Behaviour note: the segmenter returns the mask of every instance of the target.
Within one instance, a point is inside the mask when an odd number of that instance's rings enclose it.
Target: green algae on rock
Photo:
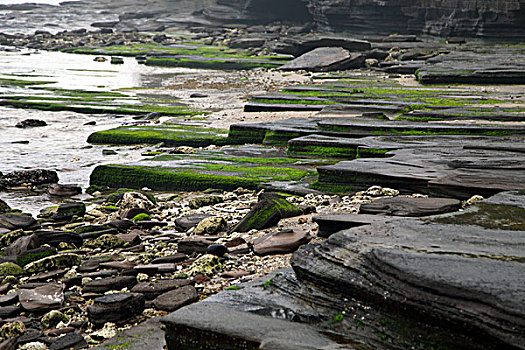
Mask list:
[[[190,146],[195,147],[226,144],[225,131],[218,129],[178,125],[174,126],[161,125],[159,126],[123,126],[108,130],[96,132],[92,134],[88,137],[88,142],[95,144],[119,144],[123,145],[136,144],[157,144],[162,142],[167,146]]]
[[[116,188],[141,188],[145,186],[154,190],[205,190],[211,188],[233,190],[239,187],[250,189],[256,189],[263,183],[276,181],[289,182],[298,182],[305,181],[315,176],[314,166],[320,163],[313,160],[306,160],[287,158],[283,151],[278,149],[256,146],[242,146],[240,147],[224,147],[218,150],[208,151],[203,150],[194,154],[164,155],[132,164],[120,165],[105,165],[97,166],[93,171],[90,179],[91,185],[101,185]],[[246,153],[255,153],[259,156],[245,157]]]
[[[5,262],[0,264],[0,275],[5,275],[3,276],[11,275],[15,276],[20,275],[24,273],[24,269],[18,265],[14,263],[10,262]]]
[[[66,254],[62,254],[50,256],[44,258],[30,263],[25,266],[24,269],[26,273],[30,274],[42,272],[64,268],[69,268],[73,266],[78,266],[81,262],[81,258],[78,254],[68,253]]]

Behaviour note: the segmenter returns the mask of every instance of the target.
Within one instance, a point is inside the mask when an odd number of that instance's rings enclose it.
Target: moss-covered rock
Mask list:
[[[41,320],[41,325],[45,328],[53,328],[57,326],[60,322],[66,323],[70,321],[70,317],[63,313],[57,310],[52,310],[44,315]]]
[[[29,232],[26,232],[21,229],[13,231],[12,231],[0,236],[0,248],[6,248],[18,239],[29,234]]]
[[[191,276],[203,275],[208,276],[212,276],[216,273],[223,271],[223,266],[217,256],[209,254],[206,254],[195,260],[191,266],[190,266],[188,274]]]
[[[136,222],[140,221],[151,220],[151,216],[145,213],[140,213],[133,217],[132,221],[136,223]]]
[[[119,237],[109,234],[105,234],[95,239],[89,240],[84,243],[85,247],[93,249],[99,248],[104,249],[111,249],[123,247],[127,246],[129,244],[125,240]]]
[[[194,234],[199,235],[213,235],[227,229],[227,222],[223,217],[219,216],[212,217],[206,218],[199,222],[194,230]]]
[[[59,206],[56,211],[52,216],[52,220],[70,220],[74,217],[83,217],[86,212],[86,207],[84,203],[78,202],[72,202],[70,203],[64,203]]]
[[[14,321],[16,322],[9,322],[3,325],[0,329],[0,337],[3,339],[7,339],[17,337],[22,335],[26,332],[26,328],[23,322],[19,321]]]
[[[50,256],[44,258],[36,261],[31,262],[24,267],[25,272],[30,274],[65,268],[70,268],[81,264],[81,258],[78,254],[69,253],[67,254],[62,254]]]
[[[280,219],[301,215],[303,211],[297,206],[287,201],[285,197],[278,194],[269,192],[271,193],[264,193],[260,196],[259,201],[241,221],[230,230],[234,232],[246,232],[255,229],[259,230],[276,225]]]
[[[11,275],[15,276],[20,275],[24,273],[24,269],[18,265],[14,263],[10,262],[6,262],[1,264],[0,265],[0,275]]]

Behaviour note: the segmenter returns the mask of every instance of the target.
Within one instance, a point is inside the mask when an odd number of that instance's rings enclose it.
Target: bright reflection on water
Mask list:
[[[122,163],[140,159],[141,150],[134,147],[116,147],[117,155],[103,156],[101,151],[109,146],[90,145],[86,142],[88,135],[95,131],[108,129],[120,125],[125,121],[130,121],[131,117],[117,118],[113,115],[91,115],[68,112],[51,112],[0,107],[0,172],[6,173],[13,170],[41,168],[58,170],[60,183],[77,183],[87,188],[90,174],[95,165],[106,163]],[[9,79],[55,81],[45,87],[106,91],[121,88],[160,85],[163,80],[177,73],[177,70],[168,70],[138,65],[133,58],[125,58],[125,65],[111,65],[109,61],[102,63],[93,61],[94,56],[47,52],[28,55],[0,52],[0,78]],[[47,195],[32,196],[28,197],[26,193],[0,193],[0,197],[13,207],[36,213],[51,202]],[[32,94],[50,94],[46,91],[36,89],[0,87],[0,95]],[[14,127],[19,121],[30,118],[44,120],[49,126],[23,129]],[[88,126],[83,124],[96,120],[96,126]],[[27,144],[15,143],[28,140]]]

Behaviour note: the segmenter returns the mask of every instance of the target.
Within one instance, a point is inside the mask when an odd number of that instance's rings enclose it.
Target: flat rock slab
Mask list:
[[[440,214],[455,211],[461,209],[461,201],[455,199],[445,198],[421,198],[399,197],[392,198],[382,198],[374,200],[373,202],[361,204],[358,212],[365,214],[380,214],[398,216],[417,217]]]
[[[267,349],[282,350],[303,349],[307,350],[320,349],[353,349],[353,347],[340,345],[324,336],[312,327],[305,325],[233,310],[229,307],[214,303],[205,303],[201,302],[181,309],[162,318],[162,322],[166,327],[166,341],[169,349],[186,348],[191,346],[200,348],[211,347],[225,349]]]
[[[510,204],[518,201],[519,191],[505,198],[496,200],[507,204],[486,203],[462,212],[443,215],[422,220],[390,219],[336,233],[320,245],[310,245],[300,248],[292,257],[292,267],[300,279],[345,293],[350,290],[353,296],[360,295],[363,301],[372,301],[391,308],[402,315],[425,321],[417,315],[425,315],[424,319],[448,320],[439,324],[445,328],[462,323],[464,331],[486,339],[486,347],[509,347],[523,344],[524,315],[523,264],[525,241],[523,233],[524,209]],[[411,313],[404,312],[408,307],[415,312]]]
[[[233,146],[212,150],[200,150],[193,154],[175,154],[165,155],[134,163],[122,165],[102,165],[95,168],[92,173],[90,179],[91,184],[107,186],[117,188],[141,188],[145,186],[157,190],[204,190],[210,188],[220,188],[226,190],[234,190],[239,187],[251,189],[257,189],[261,183],[273,181],[301,182],[303,178],[314,175],[314,167],[320,160],[304,159],[304,163],[297,165],[298,159],[288,158],[284,151],[276,148],[259,146]],[[269,169],[270,165],[274,165],[278,161],[280,166]],[[307,164],[311,165],[308,169]]]
[[[308,52],[293,60],[282,65],[279,69],[282,70],[305,70],[318,72],[327,71],[343,70],[353,68],[359,68],[364,64],[365,56],[359,53],[351,53],[346,49],[339,47],[320,47]]]
[[[312,221],[318,224],[319,228],[317,235],[326,238],[336,232],[348,229],[365,225],[369,225],[376,222],[383,222],[384,219],[375,215],[361,214],[327,214],[323,215],[313,216]]]
[[[153,304],[156,309],[170,312],[178,309],[184,306],[192,303],[198,299],[198,295],[196,289],[191,285],[186,285],[173,290],[162,294],[153,300]]]
[[[302,245],[308,243],[312,238],[307,231],[293,230],[292,229],[269,234],[254,241],[254,252],[258,255],[263,255],[284,254],[291,253],[298,249]]]
[[[37,221],[32,217],[28,215],[16,214],[2,214],[0,217],[0,227],[4,227],[4,228],[12,230],[21,229],[29,229],[37,225]]]
[[[321,183],[346,185],[351,186],[356,190],[362,190],[374,185],[398,189],[403,193],[426,193],[435,196],[443,196],[461,199],[467,199],[474,195],[480,195],[488,197],[502,191],[525,189],[525,174],[523,170],[525,155],[512,150],[472,149],[465,147],[444,147],[438,149],[430,147],[403,149],[395,150],[389,153],[390,157],[382,159],[376,158],[361,158],[350,161],[343,161],[333,165],[318,167],[319,179]]]
[[[21,289],[18,293],[19,300],[22,307],[26,310],[32,312],[43,312],[55,309],[60,308],[64,302],[63,285],[54,283],[50,283],[33,289]]]
[[[104,342],[100,346],[92,348],[95,350],[103,350],[124,348],[128,350],[142,350],[146,349],[153,350],[160,350],[165,348],[166,344],[165,337],[165,332],[161,329],[162,324],[156,319],[151,319],[118,333],[118,335]]]
[[[103,296],[95,299],[93,304],[87,308],[89,321],[98,324],[103,324],[107,322],[120,323],[125,322],[142,313],[145,305],[144,297],[140,294],[130,293],[116,293]]]

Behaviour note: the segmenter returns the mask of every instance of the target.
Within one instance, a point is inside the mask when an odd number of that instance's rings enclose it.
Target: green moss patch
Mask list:
[[[203,128],[186,126],[124,126],[91,134],[88,139],[88,143],[101,144],[117,144],[121,145],[138,144],[157,144],[162,142],[167,146],[179,146],[183,145],[196,147],[203,146],[207,146],[213,144],[218,145],[222,145],[226,144],[225,131],[218,129]]]
[[[448,216],[436,219],[434,221],[441,224],[470,225],[478,226],[489,229],[523,231],[525,231],[525,209],[511,205],[497,204],[480,203],[475,206],[477,207],[458,215]]]
[[[195,154],[183,155],[165,155],[142,161],[136,164],[126,165],[110,165],[98,166],[91,175],[91,185],[107,186],[115,188],[123,187],[134,188],[141,188],[145,186],[155,190],[204,190],[210,188],[216,188],[231,190],[241,187],[255,189],[262,183],[277,181],[284,182],[303,182],[316,177],[315,167],[324,162],[315,160],[287,158],[282,151],[275,149],[266,149],[266,152],[261,151],[261,157],[248,157],[242,154],[247,152],[248,148],[239,147],[213,151],[203,151]],[[283,156],[272,156],[272,152],[278,153]]]

